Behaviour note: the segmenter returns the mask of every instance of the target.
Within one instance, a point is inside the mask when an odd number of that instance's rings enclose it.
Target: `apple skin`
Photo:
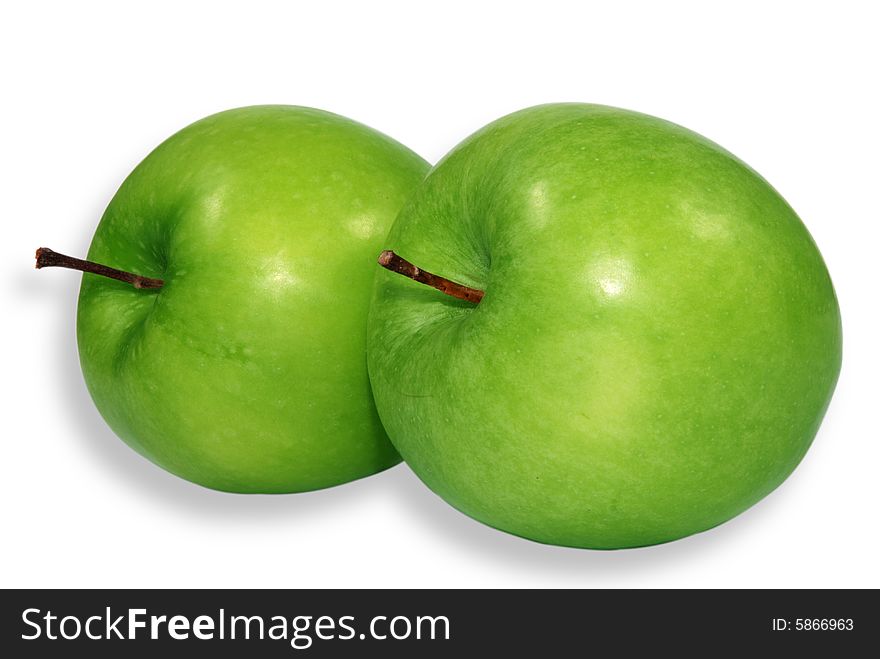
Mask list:
[[[773,490],[792,472],[810,446],[833,392],[841,361],[841,327],[837,300],[824,262],[803,224],[779,194],[752,169],[714,143],[678,125],[637,113],[596,105],[556,104],[525,109],[488,125],[455,148],[434,169],[402,209],[384,246],[424,269],[486,292],[476,307],[385,270],[378,271],[368,328],[368,366],[377,407],[389,436],[410,467],[435,492],[459,510],[493,527],[540,542],[587,548],[625,548],[665,542],[714,527],[745,510]]]
[[[350,481],[392,466],[400,460],[384,433],[373,405],[365,363],[365,331],[375,257],[399,208],[427,171],[428,163],[394,140],[354,121],[320,110],[288,106],[257,106],[223,112],[194,123],[160,145],[127,178],[105,212],[89,250],[88,259],[142,275],[163,278],[166,284],[158,291],[137,290],[126,284],[94,275],[84,275],[78,305],[77,336],[83,374],[95,404],[111,428],[134,449],[174,474],[211,488],[237,492],[274,493],[307,491]]]

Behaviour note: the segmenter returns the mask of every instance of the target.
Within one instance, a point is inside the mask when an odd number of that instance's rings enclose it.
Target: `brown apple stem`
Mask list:
[[[383,267],[391,271],[432,287],[444,293],[459,299],[478,304],[484,296],[484,291],[451,281],[445,278],[423,270],[390,250],[385,250],[379,256],[378,263]]]
[[[62,267],[100,275],[128,283],[137,289],[157,289],[163,286],[164,280],[146,277],[117,269],[93,262],[72,257],[55,252],[49,248],[41,247],[36,250],[36,268],[51,267]]]

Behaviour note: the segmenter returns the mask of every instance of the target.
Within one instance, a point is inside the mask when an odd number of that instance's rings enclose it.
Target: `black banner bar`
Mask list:
[[[880,611],[874,590],[493,590],[0,590],[0,649],[6,657],[66,656],[70,652],[86,652],[89,657],[119,657],[131,649],[160,653],[162,657],[225,656],[274,657],[372,656],[449,656],[462,651],[488,651],[516,656],[554,651],[586,656],[611,648],[625,656],[637,651],[712,654],[716,651],[789,651],[804,649],[841,653],[876,646]]]

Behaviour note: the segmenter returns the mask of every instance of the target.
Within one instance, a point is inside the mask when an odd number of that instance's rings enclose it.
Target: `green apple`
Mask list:
[[[139,288],[95,274],[84,274],[78,306],[77,335],[83,374],[95,404],[112,429],[133,448],[168,471],[205,486],[227,491],[275,493],[314,490],[372,474],[400,461],[381,426],[372,401],[365,361],[366,322],[375,256],[398,210],[429,168],[421,158],[389,137],[351,120],[319,110],[286,106],[258,106],[224,112],[191,124],[158,147],[127,178],[105,212],[89,249],[89,260],[163,281],[160,289]]]
[[[432,273],[486,295],[475,305],[382,269],[377,277],[368,328],[368,366],[378,411],[392,442],[420,478],[451,505],[491,526],[541,542],[588,548],[623,548],[665,542],[713,527],[747,509],[779,485],[801,460],[814,437],[834,389],[841,361],[841,325],[836,297],[824,263],[806,228],[779,194],[752,169],[713,142],[672,123],[633,112],[595,105],[555,104],[523,110],[492,123],[463,142],[438,164],[402,209],[385,245],[417,266],[406,273],[438,286]]]

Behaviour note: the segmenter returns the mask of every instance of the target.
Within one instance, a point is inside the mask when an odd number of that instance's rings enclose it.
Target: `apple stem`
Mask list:
[[[48,248],[41,247],[36,250],[36,268],[40,269],[44,267],[62,267],[100,275],[128,283],[137,289],[157,289],[163,287],[164,281],[160,279],[146,277],[117,269],[93,262],[72,257],[58,253]]]
[[[484,291],[451,281],[445,278],[423,270],[390,250],[385,250],[379,256],[378,263],[383,267],[393,272],[400,274],[413,280],[427,285],[456,298],[477,304],[481,301],[484,295]]]

